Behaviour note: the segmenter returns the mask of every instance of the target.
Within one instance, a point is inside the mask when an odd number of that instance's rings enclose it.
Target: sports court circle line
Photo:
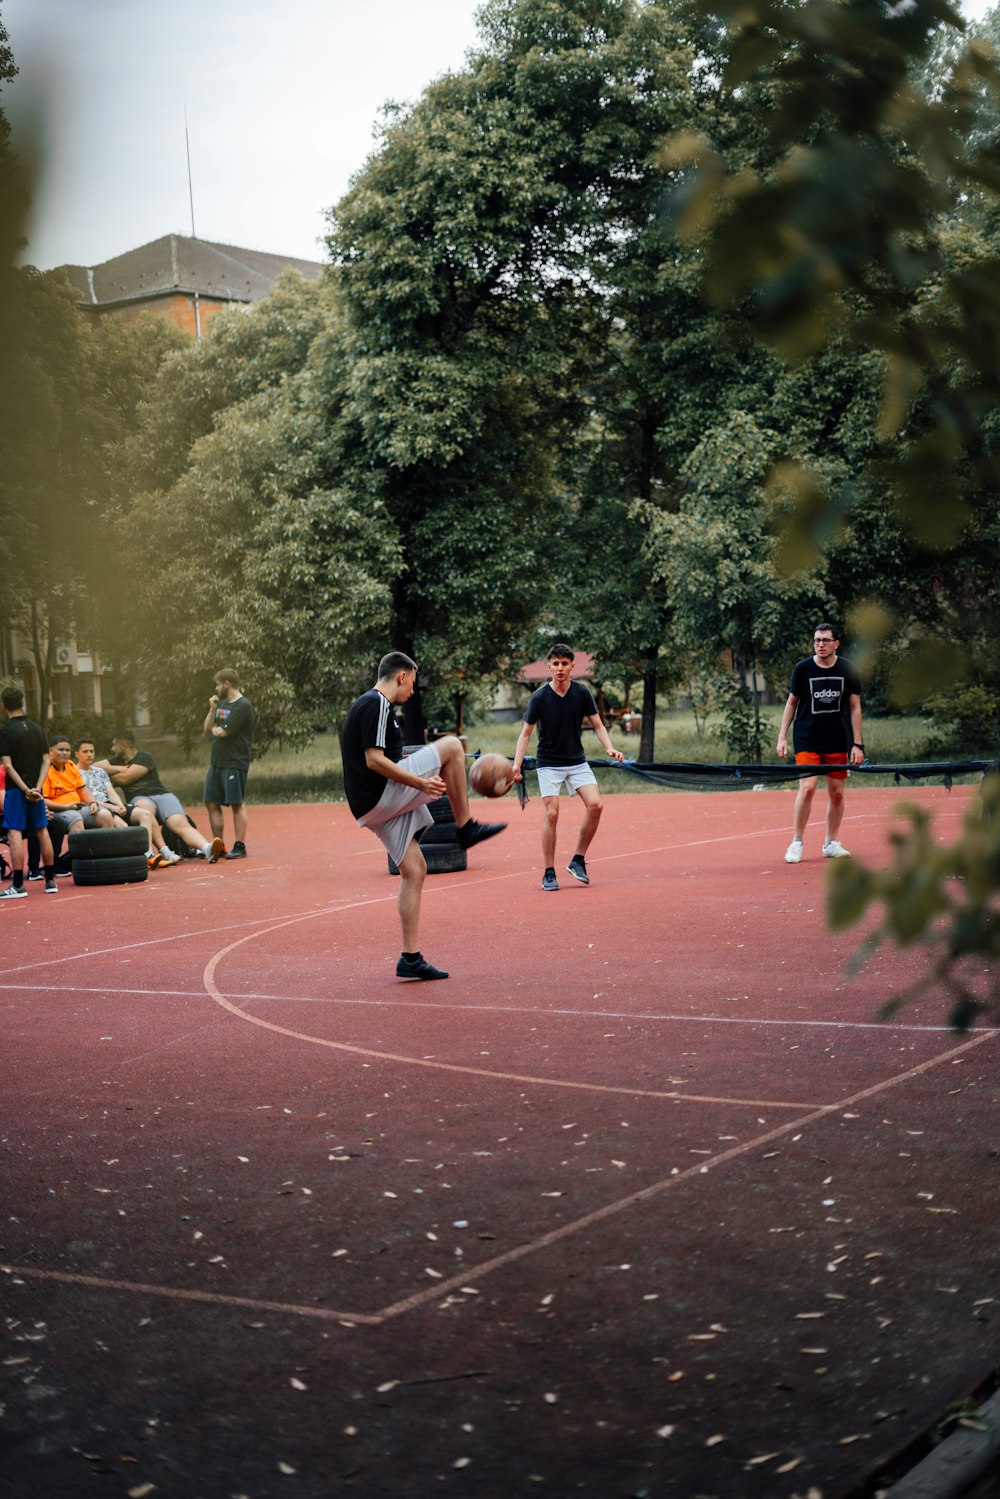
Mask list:
[[[695,1103],[717,1104],[757,1109],[794,1110],[825,1108],[824,1104],[817,1102],[763,1100],[683,1093],[675,1090],[650,1090],[525,1075],[367,1048],[305,1033],[253,1015],[222,993],[215,981],[216,970],[227,956],[244,944],[328,912],[312,912],[288,918],[245,935],[221,949],[209,960],[203,971],[204,990],[215,1003],[240,1020],[286,1038],[364,1058],[497,1081],[564,1089],[590,1093]],[[343,905],[339,911],[354,909],[352,905]],[[372,901],[362,901],[357,906],[369,905]],[[274,996],[275,1002],[280,1002],[280,996]]]

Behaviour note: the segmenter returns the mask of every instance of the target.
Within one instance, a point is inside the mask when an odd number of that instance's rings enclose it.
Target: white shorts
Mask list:
[[[558,767],[536,767],[539,790],[541,797],[558,796],[564,784],[568,793],[573,793],[583,786],[597,784],[596,779],[588,763],[584,761],[575,765]]]
[[[387,779],[378,805],[358,820],[359,825],[370,829],[381,841],[396,865],[400,865],[413,838],[419,831],[432,825],[433,819],[427,804],[437,798],[406,784]],[[417,775],[426,776],[439,774],[441,766],[440,754],[435,744],[426,744],[405,757],[406,768]]]

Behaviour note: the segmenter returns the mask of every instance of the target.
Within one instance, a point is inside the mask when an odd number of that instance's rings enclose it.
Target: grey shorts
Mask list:
[[[137,793],[133,799],[133,804],[145,801],[153,804],[160,825],[165,825],[169,817],[179,814],[186,818],[186,814],[180,801],[173,793],[165,793],[156,795]]]
[[[235,806],[244,804],[247,770],[234,766],[229,767],[210,767],[206,774],[203,797],[205,803],[226,806]]]
[[[49,812],[49,827],[54,830],[61,830],[66,834],[74,827],[81,823],[85,827],[96,826],[96,819],[88,812],[73,808],[68,808]]]
[[[427,804],[437,798],[402,783],[388,780],[377,806],[358,820],[360,826],[370,829],[380,840],[395,863],[401,864],[411,841],[418,832],[432,825],[433,819]],[[439,774],[441,766],[440,754],[435,744],[427,744],[405,757],[406,768],[419,775],[426,776]]]
[[[559,795],[564,784],[568,793],[574,793],[581,787],[587,785],[596,785],[596,779],[588,763],[585,761],[575,765],[559,767],[536,767],[540,795],[544,798]]]

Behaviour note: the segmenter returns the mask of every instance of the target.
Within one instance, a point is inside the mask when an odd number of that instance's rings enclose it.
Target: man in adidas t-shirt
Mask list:
[[[859,766],[865,758],[862,730],[860,680],[853,666],[837,654],[840,641],[832,625],[826,621],[816,626],[813,639],[814,653],[794,666],[776,747],[779,757],[787,757],[787,735],[794,716],[794,740],[796,764]],[[834,858],[850,856],[837,837],[844,812],[844,784],[848,770],[826,772],[827,792],[826,834],[822,850],[823,857]],[[784,856],[787,863],[801,862],[804,836],[819,778],[808,777],[801,779],[794,809],[793,839]]]

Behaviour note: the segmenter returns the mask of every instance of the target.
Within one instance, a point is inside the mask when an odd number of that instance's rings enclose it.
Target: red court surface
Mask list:
[[[880,952],[857,981],[843,971],[857,938],[826,933],[818,829],[800,866],[785,866],[793,792],[609,797],[585,889],[563,874],[558,895],[539,890],[540,801],[503,803],[509,831],[470,854],[469,872],[427,879],[421,946],[452,978],[436,985],[397,982],[396,888],[379,845],[338,805],[253,808],[247,862],[158,870],[144,885],[40,892],[0,910],[3,1067],[1,1289],[6,1326],[0,1491],[5,1496],[410,1496],[441,1492],[484,1499],[545,1495],[847,1498],[999,1365],[997,1030],[951,1036],[940,997],[878,1025],[877,1004],[918,972],[919,956]],[[934,808],[941,836],[955,837],[970,791],[851,789],[841,838],[858,856],[883,861],[888,811],[909,798]],[[572,853],[578,807],[563,805],[559,869]]]

